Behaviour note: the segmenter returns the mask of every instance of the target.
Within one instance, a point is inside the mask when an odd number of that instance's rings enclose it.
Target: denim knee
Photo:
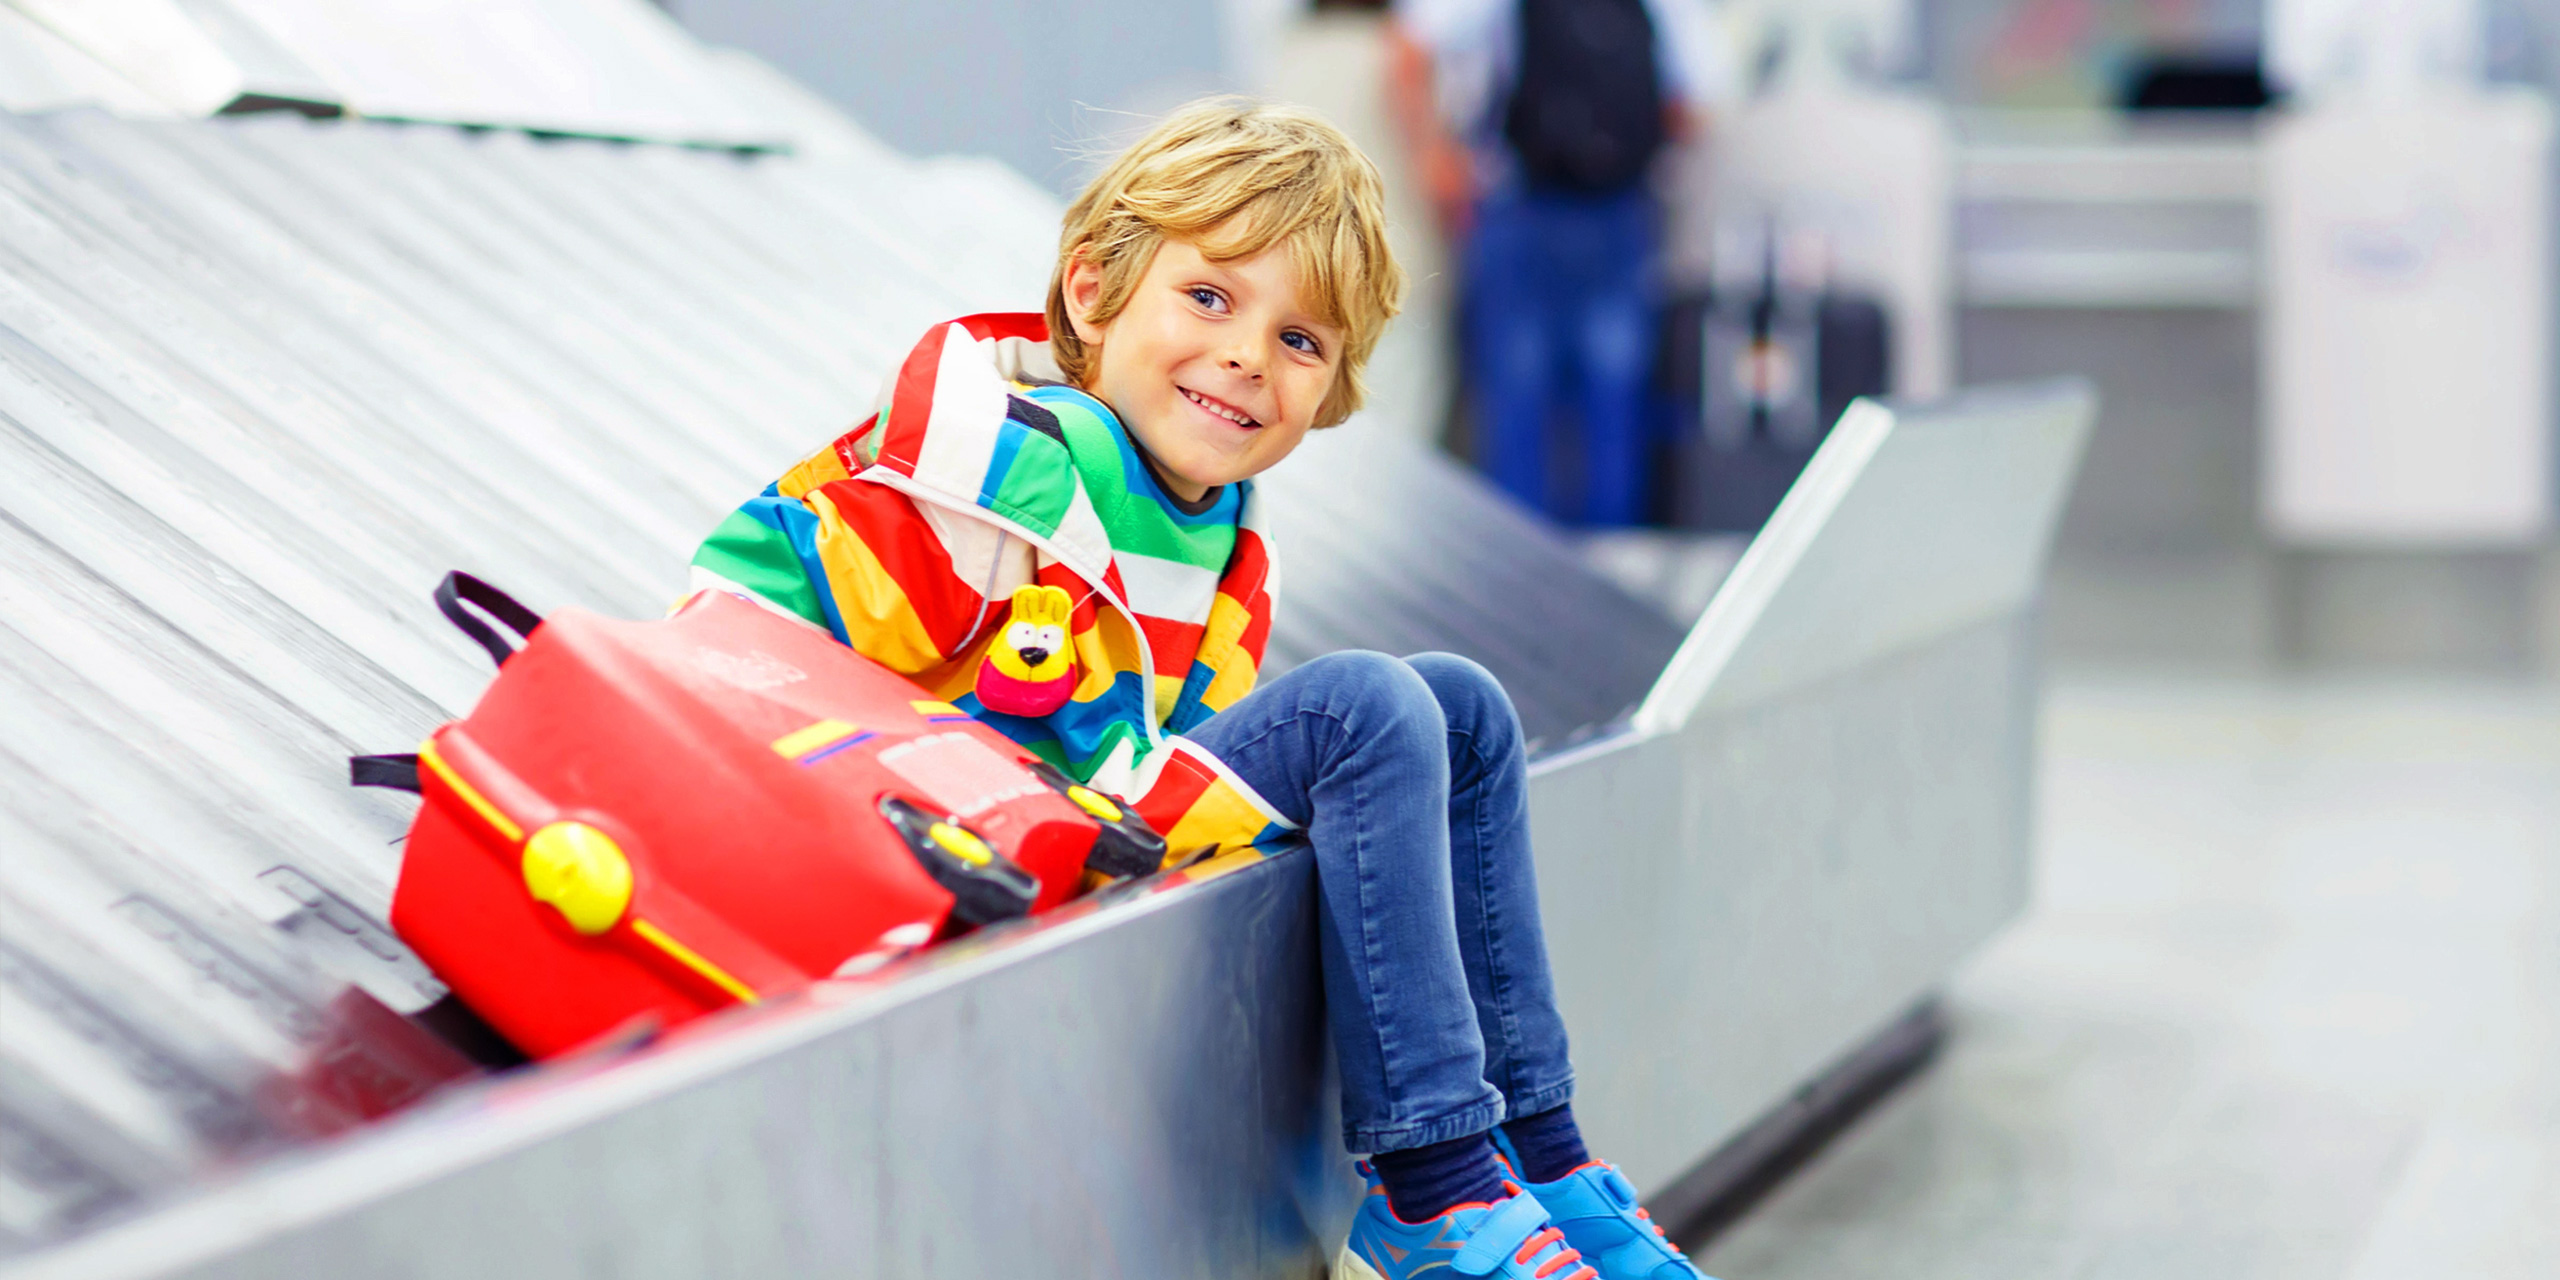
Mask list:
[[[1420,677],[1440,706],[1450,732],[1466,736],[1478,754],[1489,759],[1514,749],[1522,736],[1516,709],[1496,676],[1472,659],[1444,652],[1428,652],[1410,656],[1401,661]]]
[[[1365,650],[1343,650],[1322,655],[1305,664],[1310,676],[1320,680],[1325,706],[1346,717],[1424,715],[1439,719],[1441,703],[1424,676],[1405,662],[1380,652]]]

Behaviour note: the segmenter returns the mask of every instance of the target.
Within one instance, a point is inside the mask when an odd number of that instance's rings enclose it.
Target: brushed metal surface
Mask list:
[[[12,7],[0,7],[0,111],[35,112],[78,106],[100,107],[141,118],[179,117],[181,112],[40,22]]]
[[[359,5],[323,0],[15,0],[0,23],[0,64],[22,73],[0,96],[21,112],[97,104],[131,116],[197,116],[285,107],[311,112],[514,128],[727,147],[770,148],[831,141],[840,133],[762,83],[773,74],[742,54],[702,47],[658,7],[635,0],[511,0],[501,15],[468,0],[377,0]]]
[[[2029,847],[2036,647],[2031,613],[1997,616],[1772,697],[1699,715],[1683,729],[1553,765],[1534,776],[1531,808],[1548,933],[1579,1080],[1575,1111],[1592,1141],[1643,1187],[1665,1185],[1933,987],[1963,956],[2024,905]]]
[[[635,1280],[772,1275],[1197,1277],[1316,1276],[1358,1197],[1338,1144],[1315,964],[1311,858],[1297,853],[1099,911],[1078,907],[978,940],[869,983],[830,992],[595,1071],[570,1067],[455,1095],[444,1104],[173,1207],[135,1230],[105,1232],[22,1267],[26,1276],[182,1273],[238,1278],[337,1273],[424,1279],[603,1274]]]
[[[0,600],[0,679],[11,691],[0,904],[13,921],[0,1044],[11,1086],[0,1102],[0,1251],[54,1238],[356,1119],[312,1069],[323,1058],[375,1064],[397,1082],[432,1045],[381,1009],[416,1010],[443,991],[383,926],[408,802],[343,786],[346,753],[400,747],[470,703],[487,678],[484,661],[439,623],[422,592],[448,566],[490,572],[545,607],[572,600],[643,617],[673,596],[693,540],[765,476],[857,414],[915,314],[967,310],[966,290],[929,280],[899,289],[886,263],[926,258],[894,212],[827,233],[832,211],[736,157],[683,154],[606,185],[607,169],[541,163],[575,149],[296,121],[157,127],[78,112],[0,125]],[[691,252],[700,222],[603,221],[605,209],[666,207],[723,182],[748,189],[726,207],[796,211],[757,232],[767,241],[903,246],[793,277]],[[811,185],[917,185],[896,157],[832,161]],[[202,1103],[196,1077],[251,1100],[252,1122]],[[969,268],[948,274],[985,295],[991,276]],[[784,330],[834,336],[781,347]]]

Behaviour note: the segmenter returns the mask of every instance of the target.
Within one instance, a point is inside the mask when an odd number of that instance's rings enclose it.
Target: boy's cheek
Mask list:
[[[1255,475],[1279,464],[1302,444],[1307,434],[1307,428],[1300,427],[1288,431],[1285,437],[1275,435],[1259,456],[1253,459]]]

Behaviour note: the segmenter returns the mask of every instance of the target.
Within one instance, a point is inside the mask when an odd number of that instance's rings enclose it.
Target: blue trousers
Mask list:
[[[1524,758],[1518,716],[1495,678],[1470,660],[1436,652],[1403,659],[1355,650],[1326,655],[1269,681],[1186,735],[1215,753],[1309,836],[1319,881],[1321,965],[1329,1019],[1341,1067],[1345,1145],[1355,1153],[1399,1150],[1487,1131],[1506,1117],[1545,1111],[1571,1100],[1572,1075],[1544,948],[1526,823]]]
[[[1655,338],[1654,283],[1657,234],[1650,194],[1641,189],[1597,197],[1502,191],[1480,200],[1465,255],[1464,368],[1476,405],[1478,464],[1496,483],[1528,504],[1561,520],[1602,525],[1630,525],[1645,517],[1647,462],[1646,398]],[[1564,408],[1578,409],[1581,491],[1568,492],[1549,475],[1549,430]]]

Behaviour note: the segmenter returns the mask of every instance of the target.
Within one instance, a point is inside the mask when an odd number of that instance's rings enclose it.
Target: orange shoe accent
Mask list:
[[[1551,1225],[1545,1229],[1531,1236],[1515,1254],[1513,1260],[1516,1265],[1526,1265],[1537,1252],[1550,1244],[1556,1244],[1562,1252],[1533,1274],[1538,1280],[1542,1280],[1569,1264],[1579,1262],[1581,1256],[1577,1250],[1562,1244],[1563,1236],[1560,1229]],[[1597,1272],[1588,1265],[1582,1265],[1563,1280],[1597,1280]]]

